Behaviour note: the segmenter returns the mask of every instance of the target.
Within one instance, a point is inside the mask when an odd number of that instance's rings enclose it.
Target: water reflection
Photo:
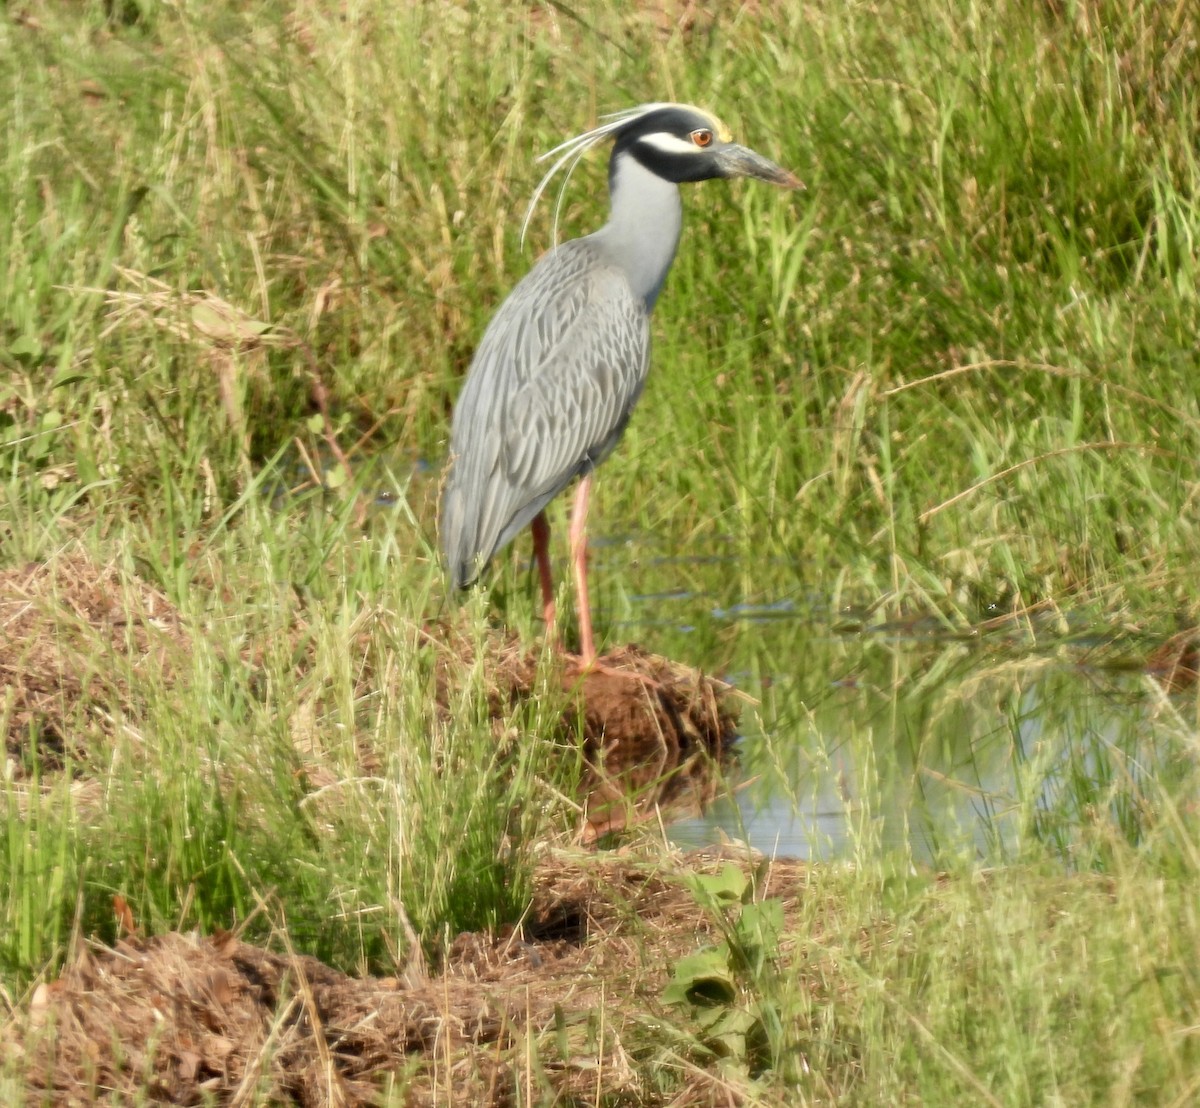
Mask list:
[[[613,639],[629,639],[727,678],[759,701],[743,713],[740,759],[726,796],[701,817],[672,824],[670,836],[681,845],[704,845],[727,837],[745,840],[764,853],[819,859],[850,856],[863,847],[901,847],[926,864],[966,854],[994,863],[1016,854],[1032,835],[1058,846],[1069,861],[1077,828],[1101,814],[1128,838],[1137,839],[1150,788],[1179,757],[1181,731],[1170,712],[1161,712],[1143,673],[1111,665],[1122,649],[1114,634],[1086,634],[1057,614],[1015,622],[998,619],[966,631],[934,616],[884,622],[864,612],[834,612],[811,597],[765,595],[770,573],[749,574],[733,556],[673,565],[669,558],[648,558],[625,543],[597,554],[595,580],[608,583],[606,626]],[[623,594],[611,582],[634,579],[644,591]]]
[[[863,849],[900,848],[922,863],[965,854],[1000,863],[1034,837],[1073,861],[1080,825],[1102,818],[1128,841],[1137,841],[1162,792],[1196,776],[1198,705],[1171,707],[1132,654],[1096,616],[1052,610],[1009,619],[1004,604],[977,597],[973,625],[964,628],[929,610],[885,619],[881,597],[832,604],[838,580],[818,580],[819,567],[796,567],[772,546],[756,547],[749,536],[716,535],[684,541],[630,529],[591,539],[592,581],[600,628],[612,643],[638,642],[649,649],[724,678],[758,701],[743,712],[740,757],[725,794],[702,818],[674,823],[670,835],[683,845],[705,845],[725,837],[745,839],[764,853],[819,859],[850,856]],[[387,467],[401,503],[425,503],[418,517],[432,519],[437,472],[412,460]],[[397,505],[381,495],[375,507],[393,512]]]

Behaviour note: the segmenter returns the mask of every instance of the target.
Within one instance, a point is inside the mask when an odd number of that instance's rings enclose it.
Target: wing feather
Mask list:
[[[566,243],[543,257],[503,303],[484,334],[454,411],[451,434],[451,472],[443,499],[440,529],[443,548],[456,584],[463,586],[568,483],[603,460],[618,442],[645,381],[649,351],[649,322],[644,302],[633,293],[622,271],[607,263],[587,239]]]

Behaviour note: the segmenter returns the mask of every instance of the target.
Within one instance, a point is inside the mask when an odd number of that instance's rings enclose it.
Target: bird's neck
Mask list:
[[[611,210],[609,221],[594,237],[615,264],[624,270],[635,294],[644,299],[648,311],[652,310],[675,255],[682,226],[682,208],[678,187],[642,166],[632,154],[621,152],[614,155],[610,166],[609,179]]]

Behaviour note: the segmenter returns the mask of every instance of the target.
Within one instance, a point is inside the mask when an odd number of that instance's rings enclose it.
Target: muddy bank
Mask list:
[[[76,552],[52,562],[0,571],[0,669],[5,747],[14,780],[53,773],[70,760],[77,776],[105,763],[113,730],[127,723],[126,736],[142,721],[147,696],[169,697],[173,683],[186,678],[190,643],[206,631],[190,627],[162,592],[136,576]],[[476,664],[487,674],[488,709],[498,727],[521,701],[539,695],[540,668],[561,692],[562,709],[556,741],[581,741],[586,767],[581,787],[581,840],[589,841],[665,810],[696,811],[712,797],[715,768],[731,753],[741,702],[728,686],[689,667],[629,645],[610,652],[585,673],[570,656],[547,660],[536,650],[499,631],[473,637],[450,624],[430,626],[423,634],[435,655],[437,711],[448,724],[461,687]],[[369,696],[389,666],[363,632],[357,691]],[[295,739],[305,775],[315,788],[329,783],[331,770],[305,740],[298,717]],[[257,677],[265,644],[246,641],[228,665],[243,672],[249,688],[267,684]],[[311,660],[311,630],[298,617],[292,632],[295,682],[302,682]],[[376,773],[379,760],[364,736],[359,744],[361,769]]]
[[[777,896],[790,917],[803,891],[806,869],[797,862],[751,865],[745,854],[713,851],[651,858],[554,851],[538,867],[534,901],[523,925],[498,935],[462,934],[452,943],[441,968],[432,972],[417,960],[392,977],[350,977],[292,950],[282,931],[267,949],[226,934],[169,933],[146,938],[130,935],[112,948],[81,943],[58,979],[38,987],[27,1007],[16,1015],[4,1053],[26,1075],[30,1089],[59,1103],[89,1104],[102,1093],[181,1104],[275,1102],[312,1106],[374,1104],[390,1089],[408,1104],[461,1103],[487,1106],[522,1103],[531,1088],[536,1100],[608,1097],[615,1103],[656,1103],[664,1093],[675,1104],[738,1103],[728,1075],[695,1063],[706,1053],[681,1032],[670,1052],[678,1068],[659,1089],[643,1055],[654,1043],[663,1048],[662,1022],[688,1023],[661,995],[679,958],[718,938],[713,914],[698,904],[683,875],[718,871],[732,860],[757,883],[757,896]]]

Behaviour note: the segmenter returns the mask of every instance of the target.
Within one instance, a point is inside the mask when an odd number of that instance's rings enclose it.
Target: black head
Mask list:
[[[607,116],[601,125],[567,139],[539,157],[538,161],[554,160],[537,185],[529,203],[521,230],[522,242],[538,201],[555,175],[565,168],[567,178],[585,152],[611,136],[615,141],[609,169],[610,188],[614,188],[618,166],[630,158],[668,182],[681,183],[720,177],[754,177],[788,188],[803,188],[801,182],[792,174],[745,147],[732,143],[728,129],[712,114],[692,106],[670,103],[649,103]]]
[[[716,117],[695,107],[678,104],[654,104],[632,115],[617,129],[610,167],[610,177],[622,157],[631,156],[657,176],[674,183],[695,182],[714,178],[753,177],[786,187],[800,187],[800,182],[794,175],[745,147],[732,143],[730,131]]]

